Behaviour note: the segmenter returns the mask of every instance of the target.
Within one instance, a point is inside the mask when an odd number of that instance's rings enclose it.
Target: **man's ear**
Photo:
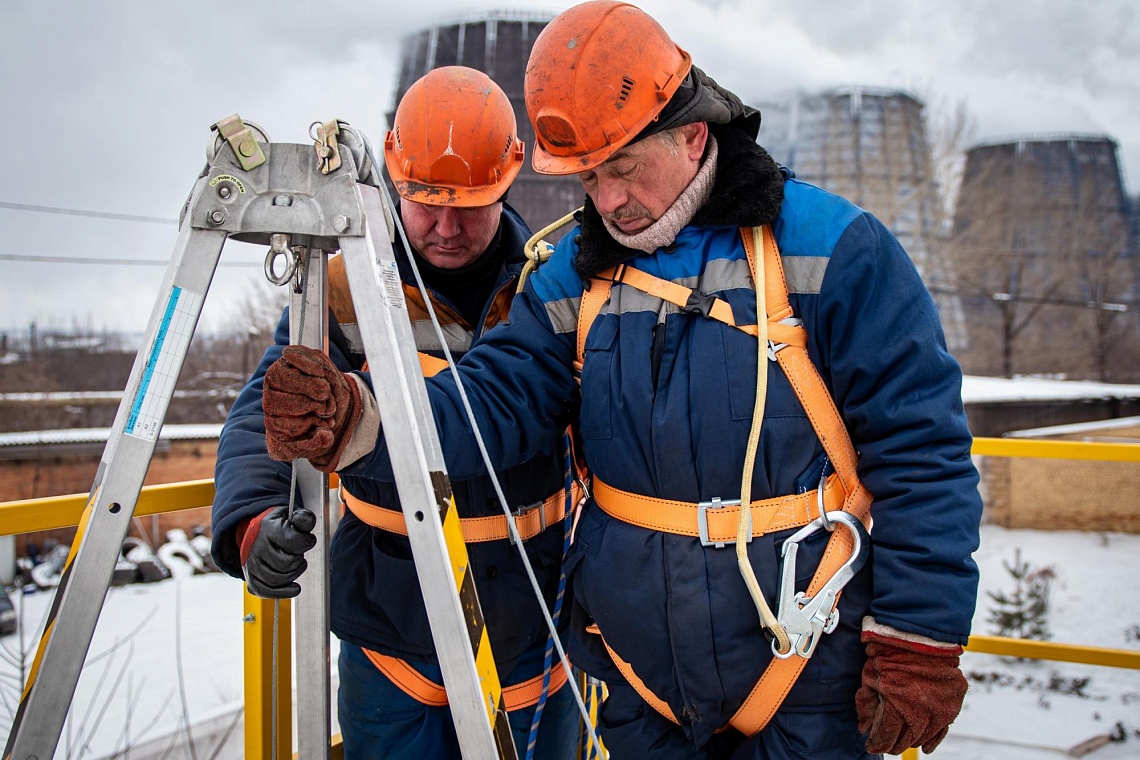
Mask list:
[[[708,138],[708,126],[706,122],[697,122],[684,125],[679,128],[682,138],[682,148],[691,160],[699,162],[703,157]]]

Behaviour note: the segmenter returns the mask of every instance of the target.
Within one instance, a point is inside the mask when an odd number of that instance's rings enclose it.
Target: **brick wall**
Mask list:
[[[990,457],[980,457],[979,461],[985,507],[985,521],[1011,528],[1119,532],[1140,534],[1140,463],[1128,462]],[[1112,441],[1134,443],[1140,440],[1140,426],[1133,428],[1117,428],[1112,430]],[[1043,439],[1080,441],[1087,438],[1086,434],[1049,436]]]

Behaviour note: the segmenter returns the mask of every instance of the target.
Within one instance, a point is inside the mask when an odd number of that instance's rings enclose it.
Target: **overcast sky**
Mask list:
[[[573,3],[562,1],[442,0],[420,3],[279,0],[241,3],[206,0],[174,3],[115,0],[3,0],[0,4],[0,110],[7,135],[0,163],[0,330],[42,326],[143,331],[162,285],[163,265],[50,263],[26,257],[127,259],[137,262],[167,261],[174,246],[175,225],[12,209],[12,204],[174,220],[204,163],[211,124],[234,112],[260,125],[275,142],[306,142],[309,123],[339,118],[364,131],[377,148],[383,141],[402,37],[427,26],[496,8],[558,12]],[[1118,141],[1128,192],[1140,191],[1140,5],[1132,1],[1024,0],[1020,3],[922,0],[645,0],[640,5],[654,15],[705,71],[752,103],[793,90],[853,85],[907,89],[944,114],[964,102],[978,141],[1045,133],[1103,133]],[[261,248],[228,243],[204,309],[204,329],[227,328],[235,303],[261,285]]]

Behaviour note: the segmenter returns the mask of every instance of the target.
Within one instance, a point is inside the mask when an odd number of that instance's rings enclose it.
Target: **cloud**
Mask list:
[[[422,28],[492,10],[554,14],[572,4],[565,0],[530,3],[513,0],[441,0],[431,3],[359,3],[352,0],[156,3],[103,0],[97,3],[12,0],[0,4],[0,108],[9,127],[7,149],[0,153],[0,201],[159,217],[175,218],[205,160],[211,124],[233,112],[261,125],[275,141],[306,142],[310,122],[343,118],[380,144],[392,102],[401,38]],[[1135,188],[1140,171],[1140,14],[1130,0],[1079,3],[1068,0],[1030,0],[1016,4],[969,0],[952,3],[918,0],[777,2],[773,0],[643,0],[646,7],[716,81],[756,103],[783,92],[849,85],[906,88],[936,107],[965,101],[980,140],[1051,132],[1104,132],[1119,141],[1127,180]],[[140,267],[77,267],[0,261],[0,328],[25,325],[30,320],[90,320],[95,326],[142,330],[157,292]],[[168,257],[173,231],[0,209],[5,235],[0,254],[85,255],[145,259]],[[222,269],[214,287],[229,294],[248,282],[233,269]],[[205,318],[223,326],[229,295],[208,299]],[[104,292],[90,294],[92,281],[104,285]]]

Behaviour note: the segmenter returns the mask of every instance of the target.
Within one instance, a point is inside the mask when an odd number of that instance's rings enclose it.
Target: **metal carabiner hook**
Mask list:
[[[818,518],[802,528],[786,540],[782,548],[781,585],[777,617],[793,643],[792,651],[803,657],[810,657],[823,634],[832,632],[838,624],[839,616],[836,605],[840,591],[866,563],[870,553],[869,535],[860,520],[847,512],[837,511],[828,523],[833,527],[839,524],[851,532],[854,543],[851,555],[826,582],[814,596],[808,597],[805,592],[795,592],[795,563],[799,542],[824,527],[824,518]],[[791,655],[791,651],[780,654],[773,645],[774,656],[784,659]]]

